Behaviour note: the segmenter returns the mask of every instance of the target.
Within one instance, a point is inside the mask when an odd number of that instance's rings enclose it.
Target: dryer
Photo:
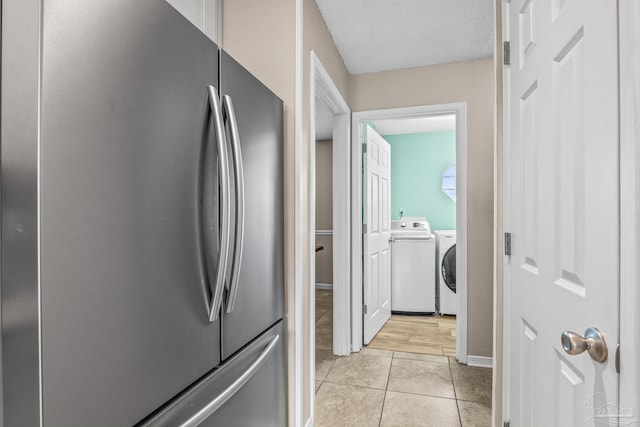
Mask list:
[[[457,315],[458,301],[456,290],[456,230],[440,230],[435,231],[436,241],[437,260],[436,269],[438,297],[438,310],[440,314]]]

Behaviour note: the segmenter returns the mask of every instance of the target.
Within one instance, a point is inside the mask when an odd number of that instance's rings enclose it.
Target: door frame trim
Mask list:
[[[619,81],[620,123],[620,331],[621,365],[619,401],[622,408],[633,409],[636,414],[640,413],[640,361],[632,355],[640,354],[640,338],[637,333],[637,326],[640,322],[640,314],[638,310],[640,303],[640,291],[637,285],[640,281],[640,184],[640,150],[639,146],[640,136],[640,33],[637,28],[637,24],[640,20],[640,3],[632,1],[619,1]],[[610,349],[612,356],[614,348]]]
[[[350,189],[348,184],[350,175],[350,109],[315,52],[311,49],[310,56],[311,71],[310,86],[310,164],[309,169],[311,193],[310,198],[310,253],[315,254],[315,187],[315,176],[316,170],[315,159],[316,141],[314,136],[316,127],[316,112],[315,103],[316,97],[320,98],[334,115],[332,146],[332,193],[333,207],[332,211],[333,257],[333,354],[344,356],[350,354],[350,331],[348,327],[350,320],[348,315],[351,297],[349,285],[351,268],[350,249],[350,222],[343,219],[350,217]],[[315,262],[311,262],[309,283],[312,289],[309,309],[312,311],[310,336],[315,337]],[[315,349],[315,338],[310,341]],[[313,380],[311,386],[315,392],[315,384]]]
[[[457,318],[456,359],[463,363],[467,363],[467,181],[467,102],[458,103],[438,104],[354,112],[352,116],[352,139],[351,150],[352,164],[351,168],[352,218],[351,234],[352,268],[351,284],[352,288],[351,323],[352,351],[360,351],[363,345],[362,291],[363,287],[362,215],[362,139],[363,135],[361,125],[368,121],[384,119],[398,119],[451,113],[456,114],[456,162],[458,171],[456,180],[457,192],[456,218],[457,238],[457,268],[459,304]]]
[[[332,187],[333,207],[332,211],[333,231],[333,353],[337,355],[348,355],[350,351],[349,307],[351,290],[349,284],[351,269],[350,246],[351,239],[350,222],[343,219],[350,217],[350,188],[349,184],[350,170],[350,122],[351,110],[314,50],[310,50],[309,138],[308,195],[309,246],[307,249],[311,255],[308,274],[309,289],[305,290],[296,286],[296,294],[309,296],[301,306],[309,315],[308,326],[304,326],[301,315],[296,325],[298,333],[307,335],[306,348],[303,339],[296,340],[296,354],[307,354],[306,365],[311,369],[308,373],[310,380],[308,385],[310,416],[305,425],[310,425],[314,420],[315,376],[315,241],[316,227],[315,222],[316,190],[316,141],[315,137],[316,121],[316,97],[320,98],[334,115],[332,147]],[[297,202],[296,211],[301,212],[301,207]],[[298,144],[296,152],[302,151]],[[295,183],[301,186],[297,178]]]
[[[496,346],[494,350],[495,354],[500,353],[502,357],[501,364],[496,364],[493,368],[502,372],[501,390],[502,408],[501,414],[493,414],[494,421],[498,420],[498,424],[510,420],[510,400],[509,391],[510,369],[509,341],[510,331],[510,306],[508,302],[510,298],[510,288],[504,285],[510,282],[510,257],[504,256],[504,238],[499,238],[512,227],[509,220],[510,194],[510,177],[509,112],[509,86],[510,68],[503,62],[502,46],[498,46],[501,62],[497,65],[502,67],[501,81],[496,82],[496,87],[501,86],[502,90],[502,109],[495,114],[500,114],[502,121],[502,139],[498,142],[502,151],[502,157],[496,160],[496,165],[501,165],[502,181],[502,188],[496,189],[496,193],[501,201],[500,208],[502,212],[498,226],[499,234],[497,238],[496,260],[501,259],[502,280],[496,286],[496,293],[501,289],[502,297],[498,302],[499,306],[494,309],[494,318],[501,318],[502,334],[500,341],[494,340]],[[509,41],[508,10],[511,4],[510,0],[498,0],[501,4],[501,22],[495,25],[496,29],[501,29],[500,41]],[[494,400],[497,396],[495,389],[493,394]]]
[[[289,415],[288,426],[299,426],[303,425],[305,402],[304,384],[305,380],[304,338],[305,334],[304,321],[304,265],[305,257],[310,257],[303,248],[304,225],[302,201],[307,190],[303,185],[305,173],[304,168],[305,160],[303,154],[304,137],[303,80],[304,61],[303,30],[303,0],[295,0],[295,26],[294,103],[293,107],[285,105],[285,131],[286,133],[286,108],[293,108],[294,117],[293,152],[293,222],[293,278],[292,291],[285,292],[285,297],[290,308],[289,317],[287,321],[287,335],[292,338],[293,343],[287,345],[288,367],[287,372],[291,377],[288,382],[289,387],[288,406],[287,410]],[[289,259],[285,261],[285,266],[292,261]],[[285,215],[290,207],[285,206]],[[285,134],[285,153],[287,139]],[[285,182],[285,195],[287,190]]]

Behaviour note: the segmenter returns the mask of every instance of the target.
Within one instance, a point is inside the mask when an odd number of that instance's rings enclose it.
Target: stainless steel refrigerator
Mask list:
[[[286,423],[283,309],[283,102],[163,0],[3,0],[2,5],[1,172],[1,277],[3,409],[5,426],[129,426],[134,425],[281,426]]]

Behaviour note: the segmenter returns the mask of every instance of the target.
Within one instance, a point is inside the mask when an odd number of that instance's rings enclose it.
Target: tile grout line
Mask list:
[[[364,389],[378,391],[385,391],[385,389],[383,389],[358,385],[346,383],[329,381],[330,380],[326,380],[321,383],[326,383],[334,385],[342,386],[359,388]],[[415,394],[413,393],[407,393],[410,394]],[[434,396],[432,397],[436,397],[438,396]]]
[[[433,394],[426,394],[414,392],[402,391],[388,390],[400,394],[405,394],[414,396],[425,397],[429,397],[439,399],[450,400],[454,401],[459,400],[472,403],[477,403],[482,404],[487,402],[481,402],[461,399],[457,399],[454,397],[449,397]],[[326,380],[321,383],[326,383],[334,385],[353,387],[377,391],[387,391],[384,389],[376,388],[358,385],[336,382]]]
[[[449,369],[453,386],[455,399],[460,425],[462,427],[462,422],[459,404],[458,401],[456,388],[455,383],[453,378],[453,374],[451,368],[451,363],[449,363]]]
[[[327,371],[327,372],[324,376],[321,382],[325,382],[329,375],[332,369],[335,365],[335,363],[337,359],[334,359],[331,363],[331,365]]]
[[[385,387],[383,400],[378,427],[381,427],[381,423],[385,405],[387,393],[391,370],[392,368],[394,356],[395,352],[392,352],[391,361],[388,374],[387,381]]]

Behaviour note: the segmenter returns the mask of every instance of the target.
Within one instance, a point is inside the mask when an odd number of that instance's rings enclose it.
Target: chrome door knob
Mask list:
[[[585,332],[585,336],[583,337],[574,332],[568,331],[564,331],[561,336],[561,340],[562,346],[565,352],[571,355],[575,355],[583,353],[586,349],[592,359],[600,363],[604,363],[608,357],[608,352],[606,343],[602,334],[597,328],[588,328]]]

